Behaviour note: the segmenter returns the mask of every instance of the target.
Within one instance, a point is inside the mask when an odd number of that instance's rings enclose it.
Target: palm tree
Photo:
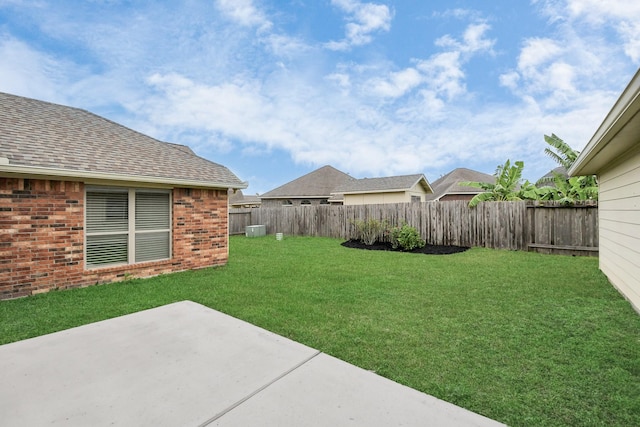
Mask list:
[[[458,185],[479,188],[483,191],[472,198],[469,204],[470,207],[476,207],[480,202],[491,201],[519,201],[525,199],[537,199],[537,190],[533,184],[528,181],[522,182],[522,171],[524,167],[524,162],[520,161],[516,161],[512,167],[509,159],[504,164],[498,166],[494,175],[495,179],[495,183],[477,182],[462,182]]]

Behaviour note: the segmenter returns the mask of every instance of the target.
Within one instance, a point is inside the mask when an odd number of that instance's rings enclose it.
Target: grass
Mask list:
[[[598,259],[547,255],[475,248],[460,254],[441,256],[357,250],[342,247],[339,240],[322,238],[286,238],[279,243],[271,236],[260,238],[231,237],[228,266],[53,293],[0,303],[0,343],[6,343],[178,301],[192,300],[242,319],[429,394],[513,426],[616,426],[640,425],[640,318],[598,270]]]

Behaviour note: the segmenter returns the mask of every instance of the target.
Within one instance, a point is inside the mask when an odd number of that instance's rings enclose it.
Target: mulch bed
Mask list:
[[[419,253],[431,255],[445,255],[463,252],[469,249],[469,247],[460,246],[438,245],[425,245],[424,247],[415,249],[412,251],[405,251],[409,253]],[[341,244],[341,245],[345,247],[358,249],[371,250],[378,250],[402,252],[401,248],[393,249],[391,244],[387,242],[376,242],[372,245],[366,245],[358,240],[351,239]]]

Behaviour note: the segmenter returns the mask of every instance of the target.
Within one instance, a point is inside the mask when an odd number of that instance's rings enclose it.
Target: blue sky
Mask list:
[[[640,4],[637,0],[427,1],[288,0],[130,1],[108,0],[0,0],[0,91],[83,108],[161,140],[188,145],[201,156],[224,165],[250,184],[245,194],[264,193],[327,163],[357,178],[422,173],[431,181],[459,166],[490,173],[507,159],[525,161],[525,177],[534,181],[556,165],[544,155],[544,134],[555,133],[576,149],[582,150],[640,64]]]

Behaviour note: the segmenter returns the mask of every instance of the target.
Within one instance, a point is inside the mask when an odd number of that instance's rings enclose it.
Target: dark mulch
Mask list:
[[[441,255],[452,254],[466,251],[470,247],[459,246],[437,245],[425,245],[424,247],[415,249],[412,251],[406,251],[412,253],[418,253],[434,255]],[[403,251],[399,248],[397,249],[393,249],[391,244],[387,242],[376,242],[372,245],[366,245],[358,240],[351,239],[341,244],[342,246],[359,249],[372,250],[399,251],[397,252]]]

